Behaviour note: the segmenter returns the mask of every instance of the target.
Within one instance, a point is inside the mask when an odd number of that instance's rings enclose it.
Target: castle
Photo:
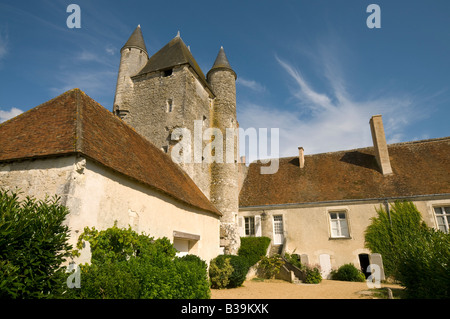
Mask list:
[[[150,57],[147,51],[140,26],[138,26],[122,48],[113,112],[151,142],[170,156],[173,147],[178,141],[173,139],[173,133],[176,128],[182,128],[192,132],[200,129],[202,137],[204,130],[214,127],[223,132],[228,128],[235,130],[238,126],[236,114],[236,74],[231,67],[223,48],[221,48],[212,67],[205,76],[179,34],[166,45]],[[222,212],[221,223],[222,243],[226,253],[236,253],[240,242],[236,226],[238,210],[238,142],[234,141],[234,160],[230,163],[218,163],[205,160],[204,155],[200,161],[181,161],[180,165],[217,209]],[[198,152],[193,143],[189,143],[192,156]],[[211,144],[202,140],[201,150]],[[194,128],[195,121],[202,123],[200,128]],[[209,155],[217,150],[209,148]],[[227,143],[224,133],[223,146]]]
[[[380,205],[389,209],[389,204],[396,200],[411,200],[417,207],[427,225],[445,232],[449,231],[450,209],[450,137],[387,145],[381,115],[373,115],[368,126],[372,134],[373,146],[330,153],[306,155],[300,146],[298,156],[279,159],[279,170],[273,174],[260,174],[263,163],[255,162],[247,166],[238,159],[238,137],[224,134],[227,129],[235,132],[239,126],[236,114],[236,76],[222,47],[206,77],[179,34],[152,56],[147,50],[139,25],[122,48],[115,97],[112,113],[78,89],[71,90],[0,125],[0,188],[20,190],[26,195],[42,198],[57,193],[70,211],[67,222],[71,229],[73,243],[85,226],[107,228],[115,223],[155,236],[169,238],[181,254],[195,254],[207,261],[222,253],[236,254],[243,236],[266,236],[271,238],[271,251],[296,253],[303,263],[320,265],[325,279],[332,269],[347,263],[358,265],[364,270],[371,263],[383,263],[364,246],[364,232]],[[189,143],[189,131],[202,137],[200,143]],[[215,147],[217,139],[222,139],[220,144],[228,147],[226,154]],[[185,160],[174,162],[174,153]]]

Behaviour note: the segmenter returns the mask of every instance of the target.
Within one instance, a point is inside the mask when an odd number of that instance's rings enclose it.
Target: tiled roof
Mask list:
[[[374,154],[373,147],[305,156],[305,166],[300,169],[298,157],[281,158],[279,162],[279,169],[277,173],[264,175],[260,174],[261,163],[252,163],[249,167],[248,173],[240,193],[240,207],[305,203],[346,200],[398,197],[405,197],[419,195],[450,194],[450,137],[437,139],[387,145],[393,171],[393,175],[383,176],[380,172]]]
[[[204,195],[190,178],[165,154],[102,106],[78,89],[73,89],[10,120],[0,124],[0,162],[5,162],[26,159],[74,154],[78,153],[99,163],[113,170],[158,190],[180,201],[218,215],[222,215]]]

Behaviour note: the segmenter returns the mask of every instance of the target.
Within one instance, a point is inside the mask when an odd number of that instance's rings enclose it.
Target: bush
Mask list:
[[[290,254],[286,252],[284,256],[285,259],[291,264],[295,266],[300,269],[302,269],[302,265],[300,261],[297,256],[299,255],[291,254]]]
[[[206,262],[195,256],[188,255],[180,258],[175,257],[176,250],[167,238],[154,239],[143,234],[139,235],[130,228],[122,230],[115,225],[107,230],[99,231],[94,228],[86,228],[84,232],[79,238],[78,247],[81,247],[82,240],[90,241],[92,257],[91,265],[81,265],[81,288],[66,290],[62,297],[69,298],[118,299],[122,298],[131,299],[141,298],[146,299],[165,299],[210,298],[210,294]]]
[[[351,263],[340,266],[337,270],[331,272],[331,278],[334,280],[346,281],[357,282],[363,282],[365,281],[365,277],[363,273],[359,270],[352,264],[349,264]]]
[[[249,267],[254,265],[264,256],[265,256],[270,243],[270,238],[266,237],[241,237],[241,243],[240,247],[238,251],[238,255],[246,259]]]
[[[317,284],[321,282],[322,281],[322,277],[320,271],[320,267],[318,266],[304,266],[305,276],[304,283],[315,284]]]
[[[211,283],[211,287],[219,289],[228,287],[230,281],[230,277],[234,270],[231,265],[230,258],[218,258],[225,255],[221,255],[211,260],[209,270],[209,274]]]
[[[440,231],[429,228],[420,232],[413,242],[409,243],[399,257],[400,263],[396,277],[405,288],[405,294],[407,298],[433,298],[446,299],[450,298],[450,234],[446,234]]]
[[[211,286],[214,288],[233,288],[241,286],[245,279],[249,269],[246,259],[240,256],[230,255],[219,255],[211,261],[210,270]],[[231,266],[231,273],[229,267],[229,266]],[[214,266],[211,268],[212,264]]]
[[[281,266],[285,263],[279,255],[275,255],[270,257],[263,256],[261,260],[259,265],[259,269],[261,272],[263,277],[267,279],[271,279],[272,278],[279,273]]]
[[[68,244],[69,230],[63,223],[69,211],[59,203],[59,198],[55,196],[50,199],[40,200],[28,197],[24,200],[20,201],[17,194],[9,191],[0,190],[0,298],[40,298],[51,297],[54,289],[59,286],[59,279],[64,270],[60,265],[69,257],[72,247]]]
[[[421,214],[412,202],[402,201],[397,201],[391,206],[389,215],[381,206],[377,211],[378,216],[371,218],[372,222],[365,231],[365,246],[370,249],[373,253],[380,253],[383,257],[384,269],[386,276],[392,276],[397,277],[399,264],[400,266],[399,258],[401,254],[406,248],[405,246],[414,241],[419,231],[426,228],[425,224],[421,219]]]

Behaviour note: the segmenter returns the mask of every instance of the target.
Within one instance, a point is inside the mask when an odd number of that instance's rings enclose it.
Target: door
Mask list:
[[[319,261],[321,269],[321,272],[322,278],[327,279],[328,276],[331,272],[331,264],[330,255],[328,254],[320,254],[319,257]]]
[[[273,220],[274,240],[274,245],[279,245],[283,244],[284,239],[283,220],[283,216],[281,215],[275,215],[277,216],[273,216]]]
[[[367,277],[371,275],[371,273],[367,272],[367,267],[370,265],[369,256],[368,254],[359,254],[358,256],[359,258],[361,270],[367,279]]]

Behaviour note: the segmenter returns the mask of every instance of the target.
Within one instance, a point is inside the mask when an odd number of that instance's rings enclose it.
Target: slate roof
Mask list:
[[[151,187],[187,204],[215,214],[221,216],[221,214],[199,189],[186,173],[173,162],[169,157],[126,124],[88,96],[79,89],[73,89],[14,118],[0,124],[0,162],[77,154],[87,157],[115,171]]]
[[[208,72],[207,77],[208,78],[210,72],[214,70],[226,69],[232,71],[234,74],[236,80],[237,76],[230,64],[223,48],[224,47],[221,47],[214,63],[210,71]]]
[[[311,155],[305,155],[305,167],[300,170],[298,157],[281,158],[279,162],[279,169],[277,173],[270,175],[260,175],[260,162],[250,164],[247,176],[240,193],[240,207],[323,202],[330,201],[386,198],[393,197],[405,197],[419,195],[450,194],[450,137],[443,138],[387,145],[393,171],[393,175],[383,176],[380,172],[374,154],[374,147]]]
[[[142,75],[153,72],[166,70],[181,65],[188,64],[194,71],[204,85],[212,91],[210,86],[207,82],[204,74],[188,48],[183,41],[178,35],[157,52],[150,57],[147,63],[136,76]]]
[[[147,53],[147,51],[145,43],[140,26],[139,24],[136,29],[133,32],[121,50],[125,48],[132,47],[136,48],[141,49]]]

